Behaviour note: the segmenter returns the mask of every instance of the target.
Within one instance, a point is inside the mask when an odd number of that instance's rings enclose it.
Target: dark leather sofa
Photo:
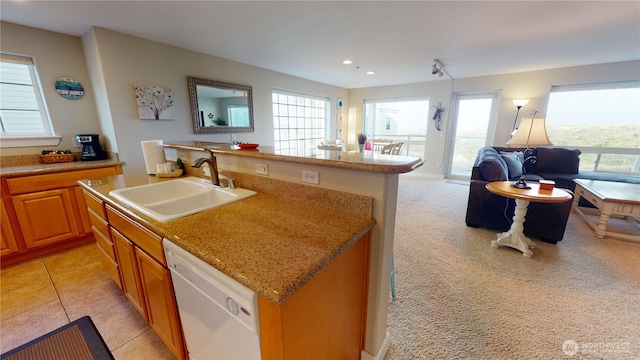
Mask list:
[[[516,201],[490,193],[484,186],[490,181],[517,180],[522,172],[523,148],[506,148],[489,146],[479,150],[472,171],[466,218],[466,226],[481,227],[502,231],[510,229]],[[575,186],[573,180],[577,178],[597,180],[640,183],[640,177],[622,174],[601,172],[579,172],[580,151],[561,148],[538,148],[529,150],[536,160],[524,162],[526,180],[533,182],[543,179],[555,181],[556,187],[566,189],[573,193]],[[556,243],[563,238],[572,203],[572,201],[554,204],[530,202],[524,226],[524,235],[551,243]],[[580,206],[593,206],[585,200],[581,199]]]

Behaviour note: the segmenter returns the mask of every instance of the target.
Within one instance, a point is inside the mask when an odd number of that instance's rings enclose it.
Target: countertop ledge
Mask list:
[[[374,226],[375,220],[262,193],[247,199],[167,222],[158,222],[122,204],[108,194],[113,190],[161,181],[171,181],[144,174],[110,176],[105,178],[78,181],[81,186],[156,233],[168,239],[276,304],[280,304],[285,301],[346,249]]]
[[[242,150],[231,144],[197,141],[164,141],[163,147],[201,151],[209,149],[215,153],[254,158],[328,167],[370,172],[390,174],[398,174],[410,172],[423,165],[423,160],[417,157],[410,156],[377,154],[370,151],[361,152],[355,151],[330,151],[322,150],[315,156],[296,156],[278,153],[273,147],[260,146],[256,149],[248,150]]]

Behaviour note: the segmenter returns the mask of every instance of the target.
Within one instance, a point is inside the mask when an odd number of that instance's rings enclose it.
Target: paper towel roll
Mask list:
[[[142,150],[146,168],[147,174],[156,174],[156,165],[160,164],[165,162],[163,147],[163,140],[148,140],[141,142]]]

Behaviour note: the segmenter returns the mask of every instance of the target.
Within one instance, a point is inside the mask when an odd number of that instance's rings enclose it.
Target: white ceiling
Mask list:
[[[433,59],[438,58],[445,66],[445,70],[452,78],[460,78],[640,59],[640,1],[334,1],[27,1],[0,0],[0,20],[78,36],[96,26],[320,82],[347,88],[355,88],[437,80],[430,72]],[[355,62],[348,67],[340,62],[347,57]],[[377,75],[365,75],[368,70],[375,70]]]

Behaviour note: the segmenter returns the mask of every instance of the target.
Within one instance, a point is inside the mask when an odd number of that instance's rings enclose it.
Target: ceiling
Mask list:
[[[632,1],[330,1],[58,1],[0,0],[0,20],[81,37],[93,25],[311,80],[346,88],[355,88],[412,83],[437,80],[431,73],[432,59],[439,58],[450,78],[462,78],[640,59],[640,1]],[[343,65],[342,60],[353,59],[353,65]],[[365,75],[368,70],[376,71],[376,75]]]

